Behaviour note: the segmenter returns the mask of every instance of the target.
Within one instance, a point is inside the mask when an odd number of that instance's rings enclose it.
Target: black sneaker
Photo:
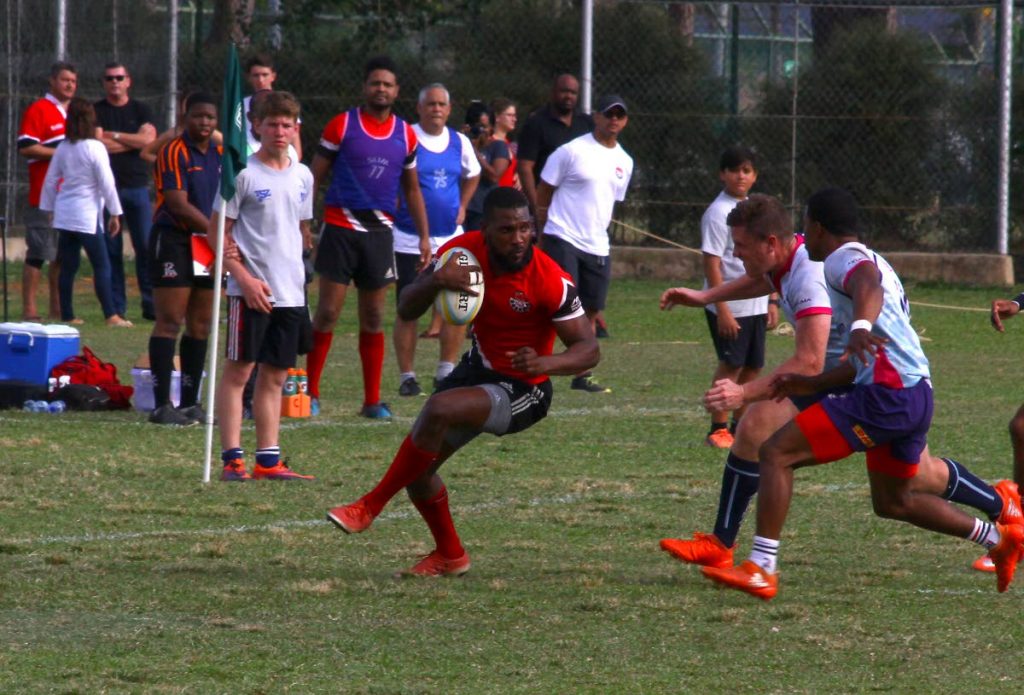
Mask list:
[[[421,395],[423,394],[423,390],[415,377],[409,377],[401,382],[399,389],[399,395],[403,397],[409,397]]]
[[[576,376],[571,380],[571,388],[575,390],[580,390],[591,393],[611,393],[612,389],[601,385],[597,381],[592,375]]]
[[[186,417],[198,424],[202,424],[206,422],[207,414],[204,408],[198,404],[194,404],[190,406],[178,408],[178,411]]]
[[[197,422],[178,410],[172,405],[168,403],[152,411],[149,417],[149,422],[155,424],[184,427],[196,424]]]

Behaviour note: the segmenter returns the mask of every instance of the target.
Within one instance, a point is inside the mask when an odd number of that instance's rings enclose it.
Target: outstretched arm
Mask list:
[[[662,295],[660,301],[660,309],[665,310],[677,305],[696,307],[703,307],[709,304],[724,301],[757,297],[770,293],[773,289],[768,281],[762,277],[753,278],[748,276],[744,276],[728,282],[705,290],[695,290],[683,287],[669,288]]]

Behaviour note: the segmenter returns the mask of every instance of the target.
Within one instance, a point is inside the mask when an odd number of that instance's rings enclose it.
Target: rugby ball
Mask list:
[[[447,289],[440,289],[436,296],[434,306],[445,322],[454,325],[465,325],[472,322],[483,304],[484,288],[482,272],[477,271],[478,282],[470,286],[477,294],[473,296],[467,292]],[[480,266],[474,254],[464,247],[453,247],[448,250],[437,259],[435,269],[440,269],[454,256],[458,253],[463,254],[457,256],[455,262],[462,266]]]

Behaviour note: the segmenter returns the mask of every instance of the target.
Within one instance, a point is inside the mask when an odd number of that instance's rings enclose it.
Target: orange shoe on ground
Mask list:
[[[703,567],[701,571],[706,577],[719,584],[732,588],[740,590],[767,601],[776,596],[778,589],[778,573],[770,574],[748,559],[736,567],[724,568]]]
[[[715,535],[696,532],[692,540],[667,538],[660,541],[660,548],[683,562],[704,566],[719,568],[731,568],[733,564],[733,551],[735,547],[726,547]]]
[[[243,459],[232,459],[224,464],[220,478],[221,481],[230,482],[243,482],[253,478],[248,473]]]
[[[993,486],[995,490],[1002,500],[1003,506],[1001,513],[997,520],[1001,524],[1011,524],[1024,525],[1024,514],[1021,509],[1021,499],[1017,484],[1009,480],[1001,480]]]
[[[706,446],[723,449],[728,449],[733,445],[734,439],[734,435],[726,428],[721,428],[715,430],[707,435],[704,442]]]
[[[352,504],[339,506],[331,509],[327,514],[327,519],[333,523],[345,532],[350,534],[359,533],[370,527],[374,518],[361,500]]]
[[[991,557],[987,554],[975,560],[972,564],[972,569],[982,572],[987,572],[992,573],[996,571],[995,565]]]
[[[989,550],[989,554],[994,564],[997,577],[997,588],[999,592],[1005,592],[1011,583],[1021,556],[1022,545],[1024,545],[1024,526],[1018,525],[1010,525],[996,524],[1000,534],[1000,542]]]
[[[453,559],[447,559],[441,556],[438,551],[434,550],[411,568],[400,572],[399,577],[427,577],[450,576],[460,576],[467,573],[471,566],[469,555],[464,551],[461,557]]]
[[[253,478],[259,480],[282,480],[286,481],[297,480],[315,480],[314,476],[298,474],[289,468],[286,461],[282,461],[272,467],[266,467],[256,464],[253,470]]]

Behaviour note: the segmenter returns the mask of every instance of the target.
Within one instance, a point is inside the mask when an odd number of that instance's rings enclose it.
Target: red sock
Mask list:
[[[421,449],[414,444],[410,433],[403,441],[393,461],[384,476],[375,488],[361,498],[373,515],[377,516],[388,502],[401,490],[422,475],[438,456],[438,452],[432,452]]]
[[[359,332],[359,350],[363,373],[364,389],[364,405],[373,405],[380,402],[380,391],[385,349],[385,341],[383,332],[377,333]]]
[[[313,346],[307,356],[308,387],[310,396],[316,398],[320,397],[319,384],[333,338],[333,332],[322,332],[313,330]]]
[[[437,549],[441,556],[447,559],[459,558],[465,553],[457,533],[449,509],[447,489],[443,485],[441,491],[432,498],[424,500],[411,500],[427,524],[435,540]]]

